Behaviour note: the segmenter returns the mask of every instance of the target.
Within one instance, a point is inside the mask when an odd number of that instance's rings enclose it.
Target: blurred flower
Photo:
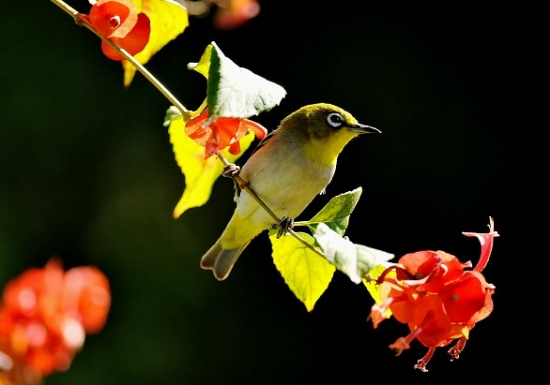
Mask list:
[[[137,14],[135,6],[131,0],[88,0],[92,6],[89,16],[83,15],[80,18],[88,21],[98,33],[129,53],[130,55],[134,55],[140,52],[144,49],[148,42],[150,34],[150,19],[143,13]],[[126,59],[106,42],[102,41],[101,47],[104,54],[112,60],[121,61]]]
[[[185,126],[185,131],[187,135],[197,143],[205,148],[205,158],[208,158],[224,148],[229,147],[230,154],[238,154],[240,150],[239,140],[243,138],[250,129],[258,139],[262,139],[267,135],[267,130],[259,124],[247,119],[240,118],[220,117],[210,123],[207,108],[201,114],[188,121]]]
[[[247,21],[253,18],[259,14],[260,8],[257,0],[217,0],[216,3],[218,7],[214,16],[214,24],[217,28],[226,30],[238,28]]]
[[[64,273],[59,261],[52,259],[42,268],[31,268],[6,284],[0,307],[0,384],[27,385],[39,383],[42,377],[54,372],[68,369],[76,353],[83,345],[86,333],[98,333],[105,324],[111,301],[110,289],[108,280],[97,268],[90,266],[73,268]]]
[[[494,238],[499,235],[494,230],[494,222],[490,217],[489,233],[463,233],[464,235],[477,237],[481,244],[481,254],[478,264],[471,271],[472,263],[462,263],[453,255],[440,251],[421,251],[404,255],[397,264],[386,269],[377,280],[380,285],[380,302],[372,307],[370,317],[375,328],[385,319],[384,314],[388,309],[398,321],[408,324],[411,333],[405,337],[400,338],[390,346],[398,355],[404,350],[409,348],[409,344],[415,339],[429,348],[428,353],[414,367],[426,372],[426,366],[437,347],[445,346],[458,339],[457,343],[448,353],[457,360],[464,347],[470,331],[476,323],[487,317],[493,310],[492,294],[494,293],[494,286],[487,283],[481,272],[486,265],[491,253]]]

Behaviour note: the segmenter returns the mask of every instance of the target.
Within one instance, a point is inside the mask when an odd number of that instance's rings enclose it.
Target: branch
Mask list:
[[[108,44],[118,52],[129,62],[154,86],[179,110],[186,119],[190,118],[189,112],[167,88],[158,80],[140,63],[131,55],[126,51],[115,44],[97,32],[97,31],[90,23],[87,15],[80,13],[71,7],[62,0],[50,0],[56,5],[72,17],[76,24],[87,28],[102,40]]]

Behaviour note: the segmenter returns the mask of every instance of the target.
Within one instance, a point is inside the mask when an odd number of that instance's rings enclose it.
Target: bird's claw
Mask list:
[[[238,175],[239,175],[241,168],[238,166],[234,164],[228,164],[224,166],[224,168],[222,174],[225,177],[230,177],[232,178]]]
[[[292,229],[294,224],[294,220],[291,218],[287,217],[283,217],[278,224],[278,228],[279,228],[277,235],[277,239],[278,239],[282,236],[288,231]]]

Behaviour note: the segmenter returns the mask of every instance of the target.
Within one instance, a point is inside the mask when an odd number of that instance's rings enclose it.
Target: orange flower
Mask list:
[[[481,272],[486,265],[491,253],[494,237],[499,236],[490,217],[489,233],[463,233],[464,235],[477,237],[481,244],[481,253],[479,261],[474,270],[464,270],[472,267],[470,263],[462,263],[453,255],[440,251],[423,251],[407,254],[400,258],[398,264],[385,270],[377,280],[381,286],[380,291],[381,304],[375,304],[372,308],[370,317],[375,328],[385,318],[381,316],[389,308],[397,320],[408,325],[411,333],[405,337],[400,338],[389,347],[400,353],[415,339],[429,348],[427,355],[417,362],[415,367],[426,372],[426,365],[437,347],[445,346],[458,339],[457,343],[448,353],[457,359],[464,347],[470,331],[476,323],[487,317],[493,310],[492,296],[494,292],[494,286],[487,283]],[[396,274],[390,275],[393,270]]]
[[[148,43],[150,32],[150,19],[143,13],[137,14],[135,5],[129,0],[89,0],[92,6],[88,20],[98,33],[125,50],[132,56],[142,51]],[[101,48],[104,54],[112,60],[121,61],[125,58],[106,42],[102,42]]]
[[[229,30],[230,29],[235,29],[259,14],[260,8],[257,0],[217,0],[218,9],[217,10],[214,17],[214,23],[217,28]]]
[[[211,122],[208,119],[208,109],[205,109],[201,114],[187,122],[185,126],[186,134],[198,144],[205,147],[205,159],[215,154],[226,147],[230,147],[230,153],[237,154],[240,152],[240,147],[239,140],[247,134],[250,129],[258,139],[263,139],[268,132],[264,127],[257,123],[247,119],[239,118],[221,117]]]
[[[86,333],[96,333],[102,329],[106,321],[111,299],[108,279],[95,267],[77,267],[64,272],[59,262],[55,259],[48,262],[43,269],[35,268],[29,269],[6,285],[0,306],[0,360],[4,356],[4,366],[0,365],[0,374],[4,376],[6,383],[20,383],[19,378],[26,378],[25,383],[33,383],[39,381],[43,376],[67,369],[76,353],[83,345]]]

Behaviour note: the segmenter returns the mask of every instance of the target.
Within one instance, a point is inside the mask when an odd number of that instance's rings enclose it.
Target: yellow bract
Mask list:
[[[276,267],[283,277],[287,285],[295,295],[306,307],[307,311],[313,310],[315,303],[328,287],[336,268],[309,248],[304,245],[291,235],[286,235],[278,239],[276,238],[277,232],[272,230],[269,235],[272,244],[273,252],[273,259]],[[316,244],[314,240],[308,233],[298,232],[301,237],[312,245]]]
[[[155,53],[156,53],[168,43],[182,33],[189,24],[187,11],[185,7],[173,0],[132,0],[136,7],[138,13],[143,12],[149,17],[151,25],[151,29],[149,41],[144,49],[133,57],[141,64],[146,64]],[[124,61],[122,63],[124,71],[124,86],[128,87],[133,79],[136,69],[131,63]]]
[[[168,131],[177,163],[182,171],[185,181],[185,186],[183,194],[176,206],[173,213],[175,220],[189,208],[201,206],[207,202],[211,194],[214,182],[222,174],[223,168],[222,162],[215,156],[204,159],[204,148],[188,137],[185,133],[185,124],[183,116],[180,116],[171,120]],[[240,140],[241,152],[236,155],[229,153],[229,147],[221,151],[222,155],[230,162],[235,162],[251,144],[255,137],[252,133],[249,133]]]
[[[381,285],[376,283],[375,279],[377,279],[387,268],[387,266],[379,265],[369,271],[370,280],[363,279],[362,280],[368,291],[371,296],[377,304],[381,304],[382,302],[380,295],[380,291]],[[391,318],[392,313],[388,306],[384,314],[385,318]],[[395,276],[395,271],[389,273],[389,276]]]

